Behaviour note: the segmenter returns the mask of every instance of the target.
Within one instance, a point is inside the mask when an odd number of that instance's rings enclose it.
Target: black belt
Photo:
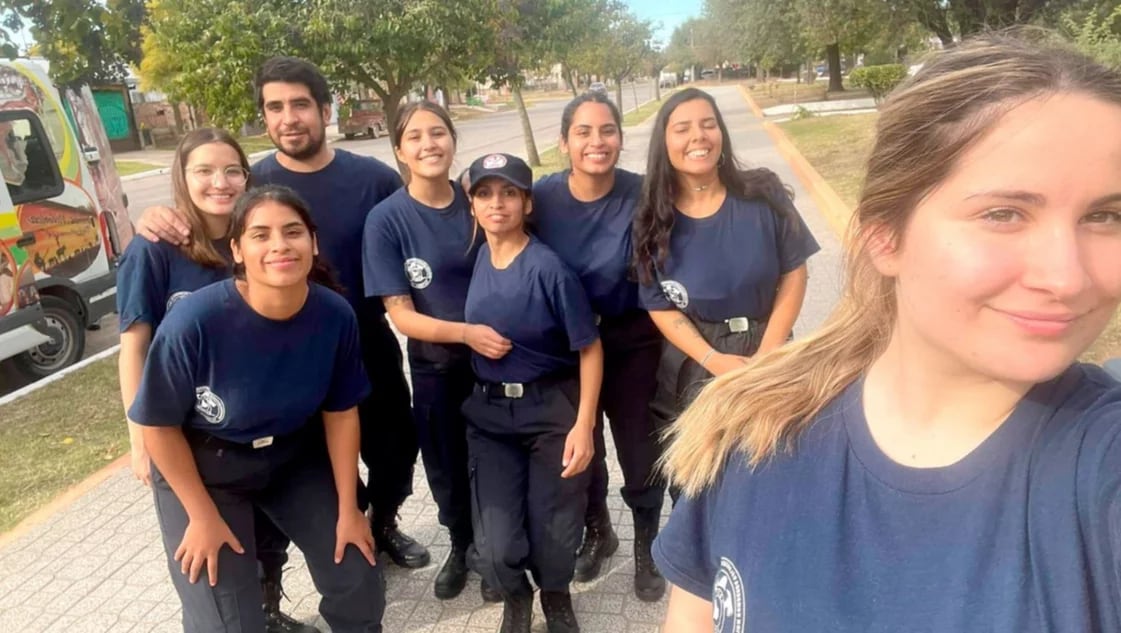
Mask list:
[[[704,321],[696,318],[694,322],[699,325],[703,325],[710,329],[735,333],[752,333],[760,329],[764,325],[763,321],[758,320],[747,317],[733,317],[719,321]]]
[[[195,427],[183,427],[183,431],[189,443],[194,442],[205,445],[227,448],[249,450],[265,448],[278,444],[282,444],[302,438],[308,431],[308,424],[305,425],[290,433],[282,435],[266,435],[246,441],[236,441],[215,435]]]
[[[477,388],[489,397],[495,398],[520,399],[535,391],[539,392],[544,389],[558,385],[578,378],[578,372],[570,371],[566,371],[548,375],[530,382],[523,383],[517,382],[495,382],[481,381],[477,382]]]

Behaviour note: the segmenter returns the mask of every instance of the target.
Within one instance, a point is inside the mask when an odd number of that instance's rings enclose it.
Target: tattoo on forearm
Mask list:
[[[674,319],[673,326],[676,329],[683,329],[686,334],[690,334],[695,338],[701,340],[705,340],[704,337],[690,320],[686,316],[682,315]]]
[[[399,306],[411,308],[413,305],[413,301],[409,295],[394,295],[394,296],[383,297],[383,304],[387,310]]]

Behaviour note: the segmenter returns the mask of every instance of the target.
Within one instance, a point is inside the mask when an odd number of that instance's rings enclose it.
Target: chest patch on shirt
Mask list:
[[[222,399],[207,386],[196,387],[196,402],[195,409],[202,417],[212,424],[220,424],[224,421],[226,413],[226,406]]]
[[[423,289],[429,286],[433,279],[433,273],[429,264],[421,258],[409,258],[404,261],[404,266],[407,278],[411,286],[416,289]]]
[[[714,633],[745,633],[745,597],[742,577],[732,561],[722,557],[720,561],[720,567],[713,584],[713,590],[712,594]]]
[[[687,290],[681,283],[671,280],[667,280],[660,283],[664,296],[680,310],[685,310],[689,303],[689,298]]]

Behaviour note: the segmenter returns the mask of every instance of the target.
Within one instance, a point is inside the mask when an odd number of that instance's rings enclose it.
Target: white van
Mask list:
[[[85,331],[115,309],[116,262],[132,232],[120,180],[116,173],[109,145],[89,89],[57,91],[42,68],[31,61],[0,62],[0,170],[6,186],[0,188],[0,361],[8,359],[29,377],[43,377],[78,361],[85,350]]]

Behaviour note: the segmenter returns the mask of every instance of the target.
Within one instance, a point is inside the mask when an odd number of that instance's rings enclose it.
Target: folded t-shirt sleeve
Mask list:
[[[137,238],[130,243],[120,262],[117,273],[117,307],[120,331],[125,333],[134,323],[143,323],[153,326],[159,323],[164,316],[168,282],[166,264],[156,245],[149,243],[144,238]]]
[[[808,258],[819,251],[820,247],[809,228],[804,221],[799,213],[795,210],[794,215],[776,214],[778,246],[780,257],[780,273],[785,274],[794,270],[805,264]]]
[[[137,393],[128,413],[128,418],[138,424],[145,426],[182,426],[190,415],[196,400],[196,376],[197,362],[200,357],[197,326],[183,319],[166,319],[157,331],[148,352]]]
[[[388,215],[389,210],[378,204],[366,217],[362,248],[363,280],[366,297],[383,297],[401,295],[409,295],[411,291],[404,269],[404,260],[399,242],[392,234]]]
[[[672,512],[668,523],[659,533],[652,548],[652,555],[659,570],[668,581],[698,597],[711,601],[713,584],[716,574],[710,553],[710,509],[711,499],[716,493],[711,487],[695,498],[682,496]]]

